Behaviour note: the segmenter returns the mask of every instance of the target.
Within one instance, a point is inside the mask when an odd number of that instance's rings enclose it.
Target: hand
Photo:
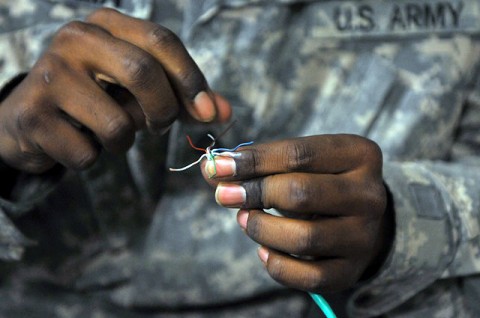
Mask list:
[[[230,115],[230,107],[224,99],[210,90],[203,75],[178,38],[169,30],[156,24],[126,16],[111,9],[100,9],[89,16],[85,22],[72,22],[62,27],[55,35],[50,46],[25,78],[0,105],[0,159],[11,166],[24,171],[35,173],[44,172],[57,163],[73,169],[82,169],[91,165],[96,159],[101,147],[112,152],[125,152],[134,143],[135,131],[146,126],[153,132],[162,133],[168,128],[183,110],[198,121],[207,122],[215,120],[226,121]]]
[[[207,180],[217,182],[216,201],[223,206],[241,208],[237,216],[238,222],[249,237],[260,244],[259,256],[271,276],[284,285],[313,292],[330,292],[343,290],[355,284],[361,277],[369,274],[373,268],[377,267],[391,241],[393,215],[386,212],[387,196],[382,177],[382,152],[375,143],[362,137],[350,135],[323,135],[281,141],[241,148],[239,158],[216,157],[216,176],[208,180],[214,170],[212,161],[207,162],[202,170]],[[271,215],[261,210],[273,208],[285,213],[287,217]]]

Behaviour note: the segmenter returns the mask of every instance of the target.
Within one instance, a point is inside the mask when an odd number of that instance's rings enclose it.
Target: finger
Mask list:
[[[213,187],[215,187],[220,183],[222,179],[215,178],[216,175],[223,175],[228,172],[233,170],[235,164],[232,158],[220,155],[215,157],[215,160],[205,160],[201,162],[200,167],[201,172],[206,182]]]
[[[219,204],[226,207],[238,207],[250,209],[264,209],[275,208],[284,211],[302,213],[312,213],[333,216],[348,215],[354,211],[368,211],[373,208],[372,203],[375,197],[366,186],[361,186],[362,180],[356,181],[342,175],[320,175],[300,173],[274,175],[245,181],[238,184],[221,182],[217,187],[215,197]]]
[[[52,98],[59,108],[71,117],[74,121],[87,128],[94,134],[102,145],[108,150],[114,152],[126,151],[134,142],[135,134],[135,125],[133,119],[128,112],[123,109],[90,78],[82,74],[75,73],[68,69],[63,68],[63,71],[59,72],[54,76],[49,79],[49,85],[53,87],[55,92]],[[60,66],[55,67],[58,70]]]
[[[135,130],[139,130],[144,129],[146,125],[145,116],[140,105],[138,103],[133,95],[126,89],[120,86],[116,85],[107,85],[106,92],[132,117],[135,125]]]
[[[265,265],[268,272],[271,277],[278,282],[286,286],[294,288],[317,293],[334,292],[343,290],[353,285],[359,278],[361,274],[361,269],[355,267],[345,259],[339,258],[335,258],[315,261],[299,259],[292,256],[281,253],[274,250],[261,247],[258,252],[260,258]]]
[[[381,151],[375,143],[362,137],[351,135],[320,135],[279,141],[251,146],[241,148],[237,157],[230,159],[231,163],[226,163],[228,159],[217,164],[217,170],[224,171],[220,175],[218,172],[215,178],[223,178],[227,180],[239,180],[274,174],[296,172],[306,172],[328,174],[336,174],[349,172],[369,162],[365,167],[367,169],[374,168],[376,174],[381,174]],[[226,164],[225,170],[221,165]]]
[[[98,74],[105,74],[105,78],[110,78],[116,83],[124,87],[134,95],[145,115],[147,126],[153,131],[160,131],[171,125],[176,118],[179,110],[178,102],[164,71],[160,63],[152,56],[143,50],[127,42],[115,38],[97,26],[79,22],[73,22],[61,29],[56,37],[56,44],[52,50],[57,54],[72,59],[69,63],[89,73],[94,77]],[[70,56],[73,49],[76,53],[74,57]],[[68,42],[66,46],[64,42]]]
[[[32,137],[33,142],[49,156],[56,161],[69,168],[77,170],[82,170],[92,165],[100,153],[93,140],[66,121],[59,116],[50,116],[45,123],[34,130]]]
[[[88,17],[88,21],[102,27],[110,32],[113,36],[138,46],[152,55],[161,63],[180,98],[187,109],[193,117],[201,121],[209,122],[216,118],[217,111],[216,107],[217,98],[210,90],[203,74],[193,60],[180,40],[173,32],[162,26],[146,21],[121,14],[120,12],[110,9],[103,9],[97,11]],[[119,25],[128,25],[128,28],[118,28]]]
[[[217,108],[217,119],[220,123],[224,123],[228,122],[231,118],[232,114],[232,109],[229,103],[224,97],[217,93],[213,93],[215,100],[215,104]]]
[[[13,168],[30,173],[34,174],[38,174],[43,173],[49,170],[54,167],[57,162],[36,148],[33,150],[30,142],[22,141],[14,146],[17,151],[10,157],[2,158],[6,164]],[[0,148],[4,146],[4,142],[0,142]]]
[[[356,218],[325,218],[307,221],[275,216],[264,212],[260,210],[240,210],[237,215],[237,220],[240,225],[246,232],[249,237],[260,244],[284,253],[296,255],[320,257],[338,257],[350,255],[360,252],[364,243],[368,238],[364,232],[359,233],[356,229],[358,226],[358,222]]]

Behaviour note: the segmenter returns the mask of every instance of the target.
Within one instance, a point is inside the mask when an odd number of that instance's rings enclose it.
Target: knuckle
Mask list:
[[[310,227],[305,227],[298,231],[300,234],[296,242],[296,252],[300,255],[307,255],[311,254],[311,252],[316,242],[316,237],[314,232],[316,232]]]
[[[90,148],[84,150],[78,154],[73,158],[72,159],[72,164],[71,168],[77,170],[83,170],[91,166],[96,160],[98,156],[98,150],[97,150],[93,147],[88,147]]]
[[[331,184],[332,186],[333,191],[342,195],[348,195],[351,193],[361,192],[360,191],[354,188],[357,186],[357,183],[352,183],[352,181],[348,179],[342,178],[338,178]],[[359,181],[362,183],[363,181],[364,180]],[[359,187],[359,189],[364,189],[360,187]]]
[[[56,162],[47,156],[38,155],[34,157],[30,156],[29,160],[25,163],[22,169],[28,172],[37,174],[46,172],[48,170],[54,166]]]
[[[183,86],[185,93],[187,97],[193,100],[198,93],[207,89],[207,85],[206,80],[202,73],[198,69],[194,68],[190,68],[178,74],[178,77]]]
[[[155,65],[152,58],[146,54],[142,54],[138,53],[125,59],[124,65],[127,78],[130,84],[136,87],[148,87],[149,83],[151,83],[151,75],[154,69]]]
[[[38,156],[38,152],[32,144],[31,142],[22,138],[22,139],[18,140],[19,159],[23,161],[30,162],[33,164],[35,164],[39,162],[39,160],[37,160]]]
[[[302,142],[294,142],[288,144],[286,148],[286,166],[289,171],[305,171],[309,169],[314,159],[314,154],[311,148],[306,143]]]
[[[46,52],[43,56],[36,64],[32,70],[34,72],[50,71],[56,69],[59,65],[63,65],[60,63],[61,59],[58,55],[52,52]]]
[[[275,177],[273,176],[266,176],[268,177],[254,179],[243,182],[242,185],[246,192],[246,200],[242,207],[261,209],[267,209],[273,207],[272,202],[274,203],[275,195],[271,195],[266,190],[266,184],[270,182],[266,181]]]
[[[387,192],[383,183],[379,183],[374,185],[369,198],[370,201],[374,211],[377,211],[378,216],[379,215],[383,213],[387,207]]]
[[[291,209],[296,210],[302,210],[307,208],[309,204],[310,197],[308,189],[309,188],[305,179],[299,177],[297,178],[291,178],[288,185],[288,199]]]
[[[164,114],[159,118],[154,118],[148,117],[147,119],[151,127],[157,130],[162,130],[166,128],[171,126],[175,121],[178,117],[180,112],[179,106],[174,108],[172,107],[169,111]]]
[[[173,32],[167,28],[160,25],[154,25],[149,31],[147,35],[148,42],[151,47],[158,49],[164,50],[169,47],[176,45],[181,42],[177,35]]]
[[[65,72],[66,72],[67,66],[66,62],[59,55],[52,52],[48,52],[44,54],[41,60],[39,60],[32,70],[32,74],[37,82],[37,83],[41,83],[44,85],[51,85],[55,81]]]
[[[368,139],[364,139],[363,145],[364,161],[374,165],[381,165],[382,163],[383,158],[382,157],[382,153],[381,149],[379,145],[373,141]]]
[[[250,163],[249,167],[252,175],[256,176],[258,173],[259,167],[261,166],[262,162],[262,156],[258,149],[254,148],[252,148],[248,150],[249,161]]]
[[[44,172],[50,168],[55,164],[55,161],[42,152],[41,150],[30,141],[23,138],[20,138],[17,142],[18,148],[18,152],[15,156],[12,166],[16,166],[22,170],[35,174]]]
[[[250,213],[247,226],[247,233],[249,237],[256,241],[258,240],[262,232],[262,226],[257,214],[253,212],[250,212]]]
[[[18,131],[25,134],[37,130],[41,125],[43,120],[42,119],[43,115],[40,113],[38,111],[34,104],[24,104],[17,107],[16,114],[15,118],[16,118],[15,126]]]
[[[197,68],[195,63],[188,58],[188,54],[184,54],[187,60],[184,60],[184,66],[176,72],[175,76],[182,85],[184,92],[188,98],[192,99],[201,91],[207,89],[207,83],[205,78],[199,69]],[[167,50],[171,50],[178,51],[178,49],[184,50],[182,42],[176,34],[167,28],[160,25],[154,25],[149,31],[147,37],[149,46],[156,50],[164,51]]]
[[[160,131],[165,129],[169,127],[174,123],[178,116],[180,111],[178,107],[173,107],[168,111],[170,112],[166,112],[159,118],[153,118],[147,114],[145,115],[145,119],[148,125],[148,127],[154,131]]]
[[[267,269],[271,277],[275,280],[281,282],[286,282],[285,277],[286,269],[284,264],[280,259],[274,258],[269,260],[267,265]]]
[[[368,214],[374,217],[380,216],[384,211],[386,209],[387,201],[386,189],[382,182],[372,182],[366,179],[359,188],[363,189],[360,194],[359,198],[359,202],[363,202],[363,211]]]
[[[71,21],[60,28],[57,32],[54,38],[53,43],[61,44],[73,41],[77,41],[79,37],[83,38],[90,34],[92,30],[91,26],[87,23],[79,21]]]
[[[109,121],[105,127],[104,135],[105,133],[105,139],[110,141],[114,141],[118,140],[124,136],[133,132],[134,130],[134,125],[131,119],[126,115],[122,115],[114,118]]]
[[[115,10],[111,8],[101,8],[96,10],[87,16],[86,21],[92,22],[95,21],[100,21],[106,18],[108,18],[108,16],[114,14],[118,14],[118,11]]]

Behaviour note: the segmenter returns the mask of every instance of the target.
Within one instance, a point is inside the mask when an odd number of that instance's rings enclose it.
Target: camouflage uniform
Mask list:
[[[214,88],[232,101],[237,125],[221,140],[226,147],[248,140],[265,141],[294,136],[330,133],[353,133],[372,138],[382,147],[385,157],[384,178],[394,197],[396,216],[396,235],[390,256],[376,277],[357,286],[347,305],[351,317],[480,317],[480,235],[480,76],[480,1],[427,1],[205,0],[177,1],[145,0],[85,1],[63,0],[0,0],[0,66],[2,83],[31,67],[60,25],[72,19],[80,19],[100,5],[116,6],[126,13],[160,23],[178,33]],[[80,173],[54,171],[42,176],[20,176],[11,200],[0,199],[0,257],[11,262],[2,263],[0,315],[7,317],[217,317],[302,317],[311,303],[302,293],[286,290],[270,279],[256,257],[256,247],[237,227],[234,214],[215,205],[212,193],[195,169],[184,173],[166,173],[165,167],[187,164],[197,155],[184,142],[185,131],[196,137],[199,144],[207,132],[218,133],[223,127],[187,127],[177,124],[166,139],[139,132],[134,147],[123,157],[104,153],[90,170]]]

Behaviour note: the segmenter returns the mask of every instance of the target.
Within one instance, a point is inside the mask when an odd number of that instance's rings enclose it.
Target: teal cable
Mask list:
[[[336,318],[336,316],[332,309],[327,302],[323,297],[317,294],[311,293],[309,293],[309,294],[318,306],[322,311],[326,317],[327,318]]]

